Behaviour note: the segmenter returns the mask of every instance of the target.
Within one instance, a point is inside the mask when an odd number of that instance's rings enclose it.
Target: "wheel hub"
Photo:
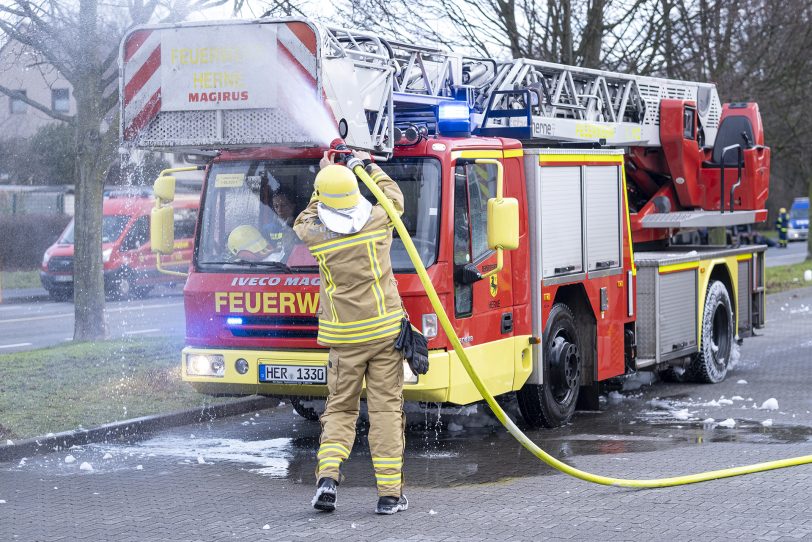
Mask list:
[[[564,337],[555,337],[551,350],[550,369],[550,386],[554,399],[561,404],[566,403],[579,385],[580,354],[576,345],[570,342]]]

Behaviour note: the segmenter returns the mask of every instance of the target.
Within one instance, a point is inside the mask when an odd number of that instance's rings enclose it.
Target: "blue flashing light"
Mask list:
[[[243,318],[239,317],[228,317],[227,320],[227,324],[230,325],[236,326],[237,325],[242,325],[243,323]]]
[[[438,104],[437,107],[438,132],[447,136],[465,136],[470,135],[471,128],[470,119],[470,110],[467,101],[446,101]]]

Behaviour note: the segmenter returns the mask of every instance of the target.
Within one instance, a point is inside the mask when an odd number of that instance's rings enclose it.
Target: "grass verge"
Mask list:
[[[773,293],[812,285],[812,282],[804,281],[804,271],[808,270],[812,270],[812,262],[806,261],[797,264],[769,267],[766,268],[766,288],[768,293]]]
[[[4,271],[0,272],[0,287],[5,290],[11,289],[30,288],[38,288],[42,286],[39,276],[39,270],[33,270],[31,271]]]
[[[80,428],[89,428],[106,423],[222,402],[228,399],[200,395],[188,384],[181,380],[179,358],[182,343],[176,340],[140,338],[142,339],[73,344],[20,353],[0,354],[0,439],[19,439]]]

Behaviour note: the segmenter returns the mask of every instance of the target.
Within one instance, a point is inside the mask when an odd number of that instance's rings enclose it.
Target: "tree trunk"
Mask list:
[[[75,315],[74,341],[88,341],[102,339],[106,336],[102,251],[102,217],[103,177],[100,171],[100,161],[104,159],[99,122],[102,117],[100,109],[101,98],[99,64],[97,46],[97,0],[81,0],[79,19],[81,42],[80,48],[84,61],[78,67],[79,75],[76,79],[79,84],[73,88],[77,104],[76,127],[77,178],[75,221],[74,285]]]
[[[808,184],[808,192],[810,204],[808,215],[809,220],[808,224],[807,237],[808,235],[807,244],[807,261],[812,261],[812,180]]]

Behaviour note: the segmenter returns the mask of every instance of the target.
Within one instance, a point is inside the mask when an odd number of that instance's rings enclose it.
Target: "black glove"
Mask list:
[[[417,375],[426,374],[429,368],[427,342],[426,338],[416,329],[411,325],[408,319],[404,318],[401,322],[401,330],[395,342],[395,349],[400,350],[403,356],[408,362],[413,373]]]

